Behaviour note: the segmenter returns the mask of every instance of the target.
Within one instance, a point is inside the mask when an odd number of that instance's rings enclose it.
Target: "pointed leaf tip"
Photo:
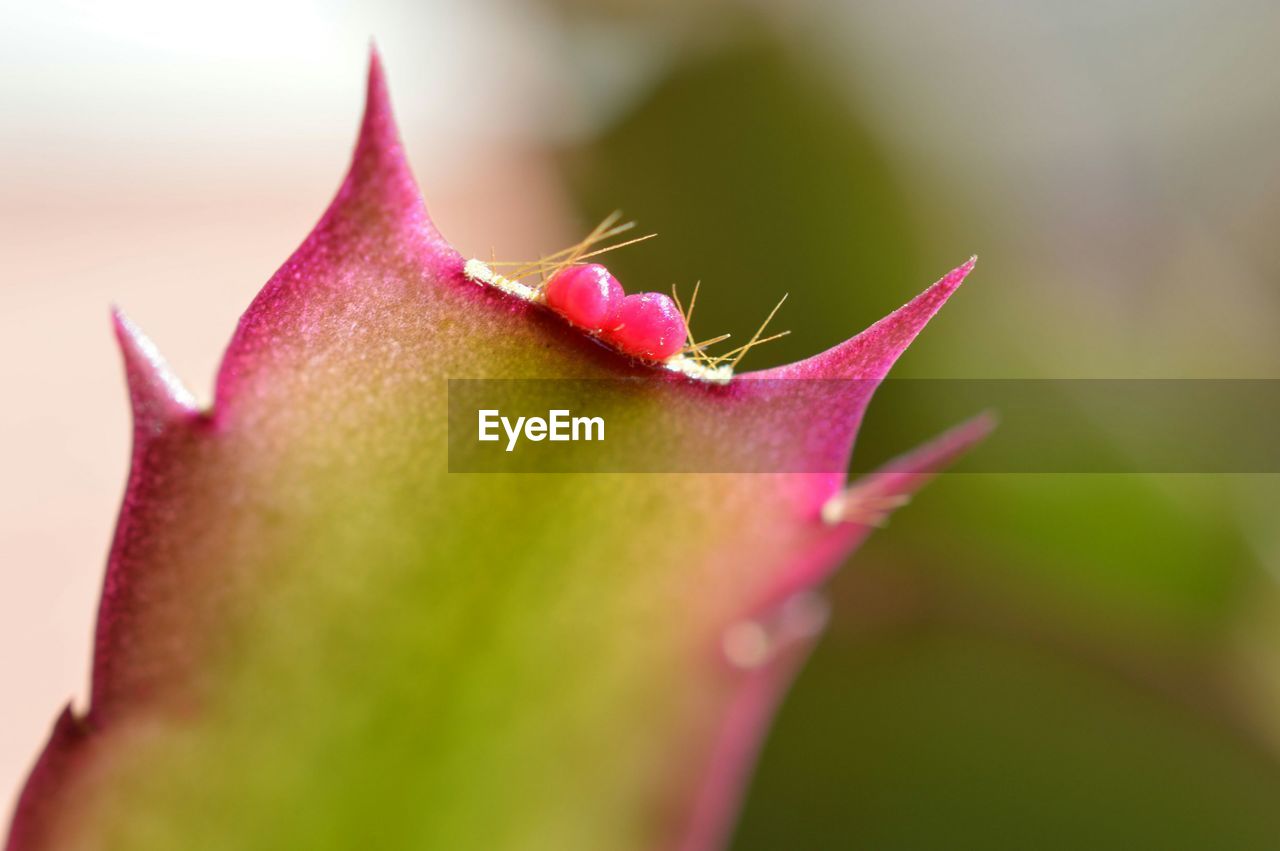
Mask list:
[[[952,270],[911,301],[852,338],[826,351],[805,360],[775,369],[756,373],[757,377],[831,379],[859,379],[877,381],[884,378],[899,357],[973,269],[978,258],[975,254],[968,261]]]
[[[952,428],[912,451],[895,459],[831,497],[822,507],[822,519],[829,524],[852,523],[867,526],[882,526],[893,511],[907,503],[912,495],[936,475],[988,436],[997,425],[997,417],[991,412],[985,412]]]
[[[189,417],[197,412],[196,400],[171,371],[155,346],[128,318],[119,308],[113,308],[112,315],[114,330],[122,353],[136,433],[154,433],[171,424]]]
[[[809,388],[797,387],[791,396],[809,408],[811,415],[800,420],[797,438],[829,464],[838,457],[831,453],[838,452],[846,463],[863,416],[873,394],[898,358],[973,269],[977,258],[973,257],[944,276],[910,302],[849,340],[808,359],[780,367],[741,375],[741,379],[800,379],[815,386]],[[767,381],[753,388],[750,381],[740,385],[747,398],[768,395],[774,382]]]
[[[351,228],[351,223],[374,220],[390,225],[393,232],[402,234],[412,233],[441,250],[448,247],[428,217],[419,188],[410,168],[393,111],[382,60],[375,45],[370,47],[364,111],[355,148],[346,178],[319,229]]]
[[[58,717],[42,752],[29,774],[14,809],[7,842],[3,846],[6,851],[22,851],[54,847],[53,835],[56,827],[66,816],[60,807],[60,796],[69,783],[83,757],[88,730],[83,719],[67,704]]]
[[[384,67],[376,46],[370,47],[364,112],[351,170],[353,177],[362,182],[368,182],[393,176],[401,182],[407,178],[411,185],[409,193],[416,201],[418,193],[410,177],[392,107]]]
[[[368,120],[371,114],[382,116],[388,115],[390,111],[390,101],[384,68],[381,57],[376,45],[371,43],[369,55],[366,88],[366,104],[365,119]]]

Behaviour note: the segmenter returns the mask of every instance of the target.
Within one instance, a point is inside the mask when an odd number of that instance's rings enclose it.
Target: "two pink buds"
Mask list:
[[[685,345],[687,330],[685,319],[671,297],[655,292],[626,295],[622,285],[602,264],[569,266],[553,275],[545,287],[546,304],[574,325],[596,335],[625,354],[646,360],[663,361],[681,351]]]

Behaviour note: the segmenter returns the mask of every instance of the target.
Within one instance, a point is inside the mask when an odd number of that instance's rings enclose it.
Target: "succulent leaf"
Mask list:
[[[848,379],[804,421],[745,431],[734,439],[791,442],[817,457],[846,458],[873,387],[971,269],[967,262],[900,310],[839,347],[792,366],[739,376],[726,388],[691,381],[603,347],[547,309],[474,282],[427,214],[394,126],[381,65],[371,62],[366,110],[350,171],[325,215],[244,314],[221,364],[211,410],[199,411],[151,346],[120,313],[115,316],[136,423],[133,463],[104,582],[87,713],[63,712],[20,800],[9,838],[9,851],[55,848],[346,848],[370,844],[406,847],[709,848],[722,841],[771,710],[822,628],[822,606],[812,590],[874,527],[856,510],[905,496],[986,431],[985,420],[964,426],[846,491],[843,472],[727,474],[450,474],[446,460],[447,378],[642,378],[611,417],[641,419],[657,404],[687,410],[690,433],[731,416],[783,379]]]

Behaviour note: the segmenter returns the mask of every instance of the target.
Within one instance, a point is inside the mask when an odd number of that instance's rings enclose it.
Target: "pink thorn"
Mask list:
[[[800,592],[812,589],[827,579],[849,552],[872,532],[876,525],[948,465],[987,436],[995,426],[996,419],[991,413],[984,413],[951,429],[911,452],[896,458],[852,485],[831,495],[820,507],[823,524],[815,530],[815,537],[809,549],[801,554],[765,588],[760,605],[767,608]]]
[[[914,299],[852,338],[824,352],[799,362],[774,369],[754,373],[751,377],[768,378],[856,379],[881,380],[914,339],[971,272],[977,260],[975,255],[965,263],[951,271]]]
[[[976,263],[976,255],[949,273],[905,305],[845,342],[805,360],[777,368],[742,374],[739,379],[748,379],[739,385],[746,394],[769,394],[771,381],[752,389],[750,379],[807,379],[821,385],[815,392],[822,396],[797,438],[812,443],[816,454],[825,458],[839,451],[849,455],[863,415],[877,386],[908,346],[964,280]]]
[[[351,298],[364,298],[357,286],[369,286],[367,277],[342,273],[344,264],[368,257],[400,258],[408,260],[438,280],[459,276],[464,259],[439,233],[430,218],[406,158],[394,118],[382,64],[376,48],[371,48],[364,114],[348,172],[328,209],[303,243],[267,283],[241,319],[220,366],[215,391],[214,411],[225,411],[235,395],[237,386],[254,370],[262,352],[270,351],[280,337],[294,332],[315,286],[334,288],[352,283]]]
[[[76,717],[70,705],[66,705],[57,719],[45,747],[29,774],[15,808],[4,851],[12,851],[50,847],[60,818],[66,818],[60,799],[68,784],[68,778],[83,770],[82,762],[85,756],[88,732],[83,720]]]
[[[140,435],[157,433],[167,427],[197,414],[196,401],[169,368],[154,345],[117,307],[112,312],[113,324],[123,358],[136,434]]]
[[[334,218],[338,209],[345,208],[348,215],[358,211],[374,213],[399,224],[408,223],[428,228],[432,237],[439,238],[426,214],[421,195],[408,163],[396,124],[382,62],[375,46],[370,48],[365,107],[357,142],[347,177],[321,225]]]
[[[878,525],[888,514],[921,488],[931,479],[991,433],[998,421],[994,414],[986,412],[954,427],[914,450],[893,460],[859,480],[829,500],[823,508],[823,519],[829,523],[854,523],[864,525]]]

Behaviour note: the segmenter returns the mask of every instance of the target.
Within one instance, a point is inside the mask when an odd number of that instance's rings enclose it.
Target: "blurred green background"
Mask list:
[[[1254,50],[1253,25],[1280,36],[1280,15],[1259,6],[1213,22],[1194,4],[980,5],[984,18],[911,3],[750,9],[741,4],[618,4],[610,11],[561,6],[569,32],[641,31],[661,45],[665,60],[597,135],[568,147],[558,159],[584,224],[619,206],[661,237],[609,261],[623,282],[702,284],[700,332],[748,334],[784,291],[791,294],[779,320],[794,334],[751,355],[755,367],[810,355],[878,318],[975,251],[982,256],[974,276],[901,362],[895,375],[921,377],[1272,377],[1277,361],[1276,199],[1260,187],[1277,181],[1277,60]],[[945,475],[858,554],[833,583],[834,627],[784,706],[748,798],[735,848],[1272,848],[1280,846],[1280,765],[1276,758],[1275,641],[1276,481],[1266,476]],[[911,423],[878,421],[879,430],[902,433],[902,450],[921,435]]]
[[[881,317],[975,252],[978,270],[901,361],[894,375],[931,378],[1276,377],[1280,360],[1280,4],[1242,0],[867,2],[708,0],[477,0],[473,3],[309,0],[186,7],[152,0],[59,1],[8,10],[0,39],[7,121],[0,135],[7,312],[0,376],[20,404],[0,422],[6,488],[0,560],[25,569],[0,572],[0,679],[12,689],[0,706],[0,769],[12,789],[65,697],[82,683],[101,560],[126,461],[125,401],[107,339],[104,304],[123,302],[193,387],[203,388],[237,314],[321,212],[348,153],[368,37],[380,43],[410,155],[442,230],[470,254],[521,257],[561,247],[617,207],[660,238],[612,256],[609,264],[631,290],[701,287],[696,329],[747,337],[783,293],[791,294],[775,324],[794,333],[751,354],[745,367],[765,367],[820,351]],[[747,799],[734,846],[743,849],[1280,848],[1280,484],[1271,476],[945,475],[941,476],[857,554],[832,583],[833,627],[783,707]],[[924,434],[873,404],[869,416],[905,450]]]

